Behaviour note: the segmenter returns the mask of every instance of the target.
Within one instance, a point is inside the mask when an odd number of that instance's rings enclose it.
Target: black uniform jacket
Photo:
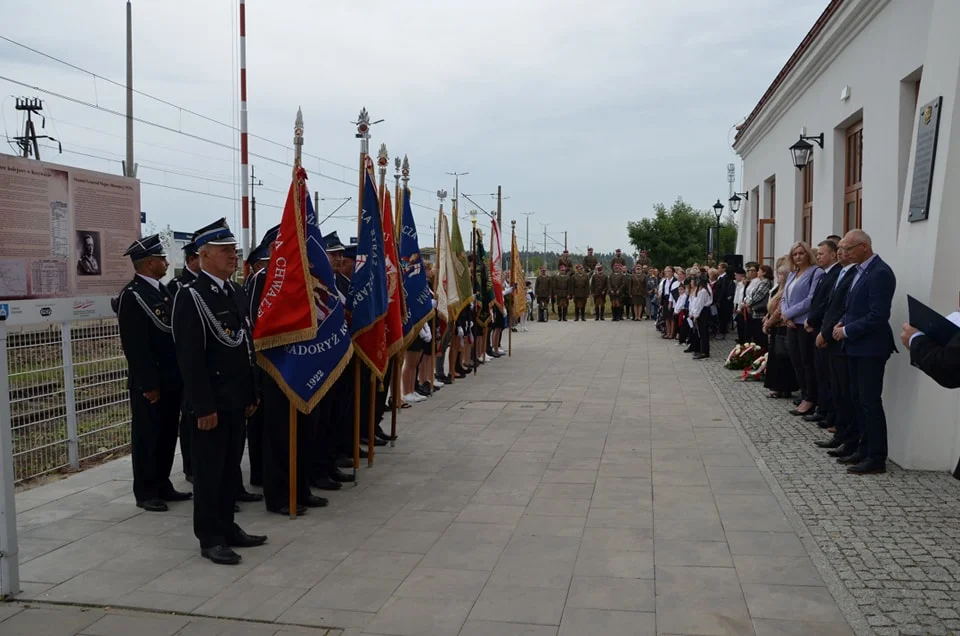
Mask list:
[[[173,330],[178,361],[184,381],[186,402],[196,416],[203,417],[219,410],[242,409],[256,403],[251,326],[247,313],[248,301],[241,288],[230,281],[226,281],[222,290],[214,279],[201,271],[196,280],[184,286],[177,294],[173,314]],[[242,333],[242,340],[234,347],[229,342],[239,339]]]
[[[831,295],[842,267],[837,263],[831,269],[818,279],[811,301],[810,310],[808,314],[807,323],[816,331],[821,329],[825,315],[827,311]]]
[[[128,389],[142,392],[157,390],[179,390],[182,385],[171,328],[172,297],[162,284],[157,288],[139,276],[134,276],[133,280],[125,286],[118,297],[117,306],[118,322],[122,347],[128,364]]]
[[[915,337],[910,344],[910,351],[911,363],[920,369],[942,386],[946,388],[960,388],[960,334],[956,334],[944,347],[932,341],[929,337],[922,335]]]

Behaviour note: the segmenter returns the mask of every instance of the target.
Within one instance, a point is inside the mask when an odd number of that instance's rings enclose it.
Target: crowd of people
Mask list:
[[[133,488],[137,506],[151,512],[166,512],[169,502],[193,500],[194,528],[203,556],[218,564],[237,564],[242,558],[233,548],[255,547],[268,541],[266,536],[248,534],[235,522],[239,504],[263,501],[269,513],[301,515],[330,503],[310,490],[336,491],[357,478],[342,469],[354,467],[355,388],[352,373],[343,373],[310,414],[296,414],[296,509],[291,511],[289,400],[274,379],[256,365],[252,339],[271,252],[280,226],[270,229],[246,260],[249,269],[242,286],[233,281],[238,269],[237,240],[223,219],[196,231],[184,249],[185,267],[168,285],[161,282],[170,266],[158,234],[137,240],[126,250],[136,273],[115,300],[122,346],[129,366],[128,385],[131,410]],[[491,360],[506,354],[500,345],[506,318],[502,307],[477,300],[482,296],[480,276],[476,277],[474,302],[461,311],[449,328],[432,330],[428,321],[403,353],[399,365],[390,365],[382,382],[375,380],[368,366],[361,364],[359,418],[362,423],[359,456],[367,458],[367,432],[373,406],[374,446],[384,446],[398,438],[380,425],[393,400],[393,373],[400,374],[395,406],[406,409]],[[347,300],[357,254],[355,245],[344,245],[334,231],[323,238],[339,294]],[[185,477],[193,486],[193,493],[176,490],[170,478],[179,439]],[[261,494],[246,488],[241,468],[245,446],[249,457],[249,485],[263,489]],[[514,291],[508,284],[503,291],[509,296]],[[428,266],[427,275],[431,280],[435,271]]]
[[[547,321],[553,305],[560,321],[566,321],[570,299],[575,307],[574,321],[585,320],[584,309],[587,297],[594,299],[594,320],[604,320],[608,299],[613,320],[654,320],[664,339],[672,339],[696,360],[710,359],[712,341],[724,341],[732,331],[738,344],[754,343],[767,354],[764,381],[770,399],[790,400],[789,413],[830,433],[831,437],[815,442],[853,474],[885,473],[887,454],[887,432],[881,393],[886,362],[896,348],[889,320],[896,280],[892,270],[873,250],[869,234],[855,229],[843,237],[830,235],[813,247],[799,241],[772,266],[751,261],[743,267],[708,261],[707,265],[651,267],[645,252],[630,272],[618,249],[609,276],[590,254],[577,266],[561,256],[558,273],[551,275],[542,267],[534,288],[539,322]]]

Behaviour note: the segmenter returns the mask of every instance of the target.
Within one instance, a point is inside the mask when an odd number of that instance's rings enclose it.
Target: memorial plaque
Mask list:
[[[937,147],[942,97],[937,98],[923,106],[920,110],[916,140],[913,178],[911,186],[908,221],[913,222],[927,219],[929,215],[929,207]]]

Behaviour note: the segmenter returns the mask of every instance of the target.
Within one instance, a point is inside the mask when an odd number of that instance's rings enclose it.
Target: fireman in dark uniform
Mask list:
[[[172,297],[160,280],[166,273],[168,264],[159,235],[153,235],[134,242],[124,254],[132,259],[136,274],[121,292],[117,304],[118,322],[122,346],[128,365],[128,386],[132,417],[131,436],[134,493],[138,507],[155,512],[167,511],[166,502],[188,500],[192,494],[175,491],[170,478],[177,441],[182,385],[171,328]]]
[[[201,270],[196,279],[180,290],[175,301],[172,322],[177,358],[183,378],[187,405],[197,417],[197,427],[193,441],[194,495],[193,528],[201,547],[201,555],[218,564],[237,564],[242,558],[232,547],[251,547],[263,544],[267,537],[246,534],[233,520],[237,485],[237,471],[243,452],[245,420],[258,406],[256,396],[251,326],[247,313],[248,303],[242,289],[230,280],[237,267],[236,239],[223,218],[197,231],[193,238],[200,255]]]
[[[187,481],[192,483],[192,450],[191,446],[192,432],[196,425],[195,418],[191,412],[185,407],[185,403],[182,398],[180,416],[179,433],[181,456],[183,472]],[[199,259],[195,244],[191,241],[183,246],[184,262],[184,267],[180,273],[167,284],[167,288],[170,294],[172,311],[173,300],[180,288],[189,282],[195,280],[200,270]]]

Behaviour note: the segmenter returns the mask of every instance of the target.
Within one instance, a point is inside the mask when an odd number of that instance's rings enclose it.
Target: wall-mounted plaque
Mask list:
[[[938,138],[942,97],[938,97],[920,108],[915,150],[914,168],[909,205],[908,221],[913,222],[927,219],[929,215],[929,209]]]

